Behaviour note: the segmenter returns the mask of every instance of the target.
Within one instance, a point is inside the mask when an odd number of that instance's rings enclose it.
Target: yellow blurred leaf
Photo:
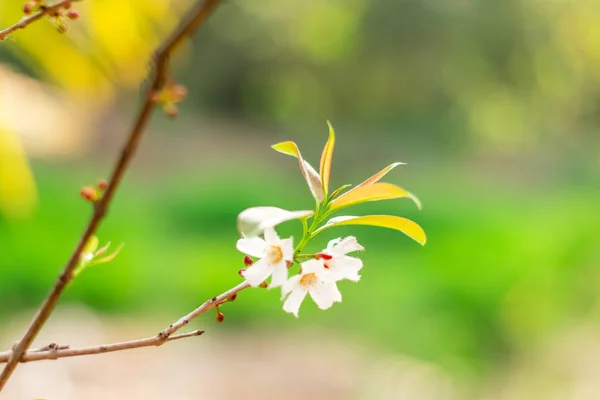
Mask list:
[[[377,182],[381,179],[390,171],[397,166],[401,165],[405,165],[405,163],[400,162],[396,162],[386,167],[363,182],[347,193],[349,193],[353,190],[357,189],[364,186],[368,186],[373,184]]]
[[[369,216],[345,216],[333,218],[320,228],[316,230],[314,234],[318,233],[325,229],[338,226],[353,225],[361,225],[381,227],[398,230],[402,232],[422,245],[426,244],[426,235],[423,229],[416,223],[408,219],[396,216],[382,215],[373,215]]]
[[[302,174],[306,181],[313,196],[319,203],[323,201],[324,197],[323,187],[320,176],[312,166],[302,158],[301,154],[296,144],[290,140],[286,142],[283,142],[273,145],[272,148],[277,151],[284,154],[290,155],[297,158],[299,162],[299,164]]]
[[[335,133],[331,124],[328,120],[327,122],[329,129],[329,137],[324,147],[320,161],[320,174],[322,182],[324,194],[327,195],[328,191],[333,152],[335,144]]]
[[[335,199],[330,204],[331,210],[338,210],[347,207],[372,201],[376,201],[399,198],[411,198],[420,209],[420,202],[413,194],[395,185],[388,183],[376,183],[367,186],[357,187],[347,192]]]
[[[37,200],[37,194],[34,179],[28,163],[27,158],[20,140],[17,135],[1,127],[0,128],[0,212],[4,213],[7,217],[18,218],[23,218],[29,216],[36,206]]]

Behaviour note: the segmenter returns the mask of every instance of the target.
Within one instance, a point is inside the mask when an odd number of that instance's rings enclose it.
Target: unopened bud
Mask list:
[[[260,288],[265,288],[265,290],[268,286],[267,282],[265,281],[264,281],[260,284],[259,285]]]
[[[237,297],[237,293],[235,293],[229,297],[228,301],[231,302],[235,301]]]
[[[78,19],[79,17],[79,13],[77,11],[73,10],[69,10],[66,14],[69,19],[74,20]]]
[[[224,314],[220,311],[218,307],[217,306],[216,321],[220,323],[223,322],[224,318]]]
[[[24,14],[28,15],[32,13],[33,9],[36,5],[36,3],[34,2],[30,2],[26,3],[23,10]]]
[[[67,32],[68,28],[68,25],[64,23],[60,23],[57,25],[57,29],[59,33],[63,33]]]
[[[104,191],[108,188],[108,182],[105,180],[100,180],[97,186],[99,190]]]
[[[80,195],[85,199],[89,201],[93,202],[97,200],[97,193],[95,189],[91,187],[85,187],[80,191]]]
[[[246,266],[250,266],[254,263],[251,257],[247,255],[244,258],[244,265]]]
[[[64,9],[70,9],[72,5],[71,1],[67,1],[63,6]]]
[[[187,89],[185,86],[181,85],[173,85],[172,89],[171,89],[173,97],[174,97],[176,101],[183,100],[187,95]]]
[[[173,103],[168,103],[163,106],[163,109],[167,116],[171,118],[175,118],[179,113],[179,110],[177,106]]]

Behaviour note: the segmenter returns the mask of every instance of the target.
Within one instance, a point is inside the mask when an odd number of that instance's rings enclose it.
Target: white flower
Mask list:
[[[291,313],[298,317],[299,307],[308,293],[320,309],[327,309],[331,307],[334,302],[341,302],[342,298],[334,280],[330,280],[322,260],[311,259],[301,264],[301,273],[292,277],[282,285],[282,297],[288,295],[283,306],[284,311]]]
[[[286,282],[288,275],[287,261],[292,262],[294,253],[293,242],[292,238],[285,239],[281,240],[273,228],[267,228],[264,232],[264,239],[256,236],[242,238],[238,240],[237,245],[238,250],[251,256],[259,258],[260,259],[241,273],[251,286],[258,286],[270,276],[272,277],[270,287],[275,287],[280,286]]]
[[[328,243],[327,248],[321,253],[325,268],[332,276],[332,280],[336,281],[346,279],[353,281],[359,281],[360,277],[358,273],[363,266],[362,261],[358,258],[347,256],[347,253],[355,251],[363,251],[364,249],[357,241],[355,237],[350,236],[343,239],[340,238],[332,240]]]

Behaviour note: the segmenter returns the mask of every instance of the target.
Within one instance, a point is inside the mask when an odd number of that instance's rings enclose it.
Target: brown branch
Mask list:
[[[99,354],[124,350],[153,346],[160,346],[166,342],[191,337],[203,335],[204,330],[195,330],[196,331],[171,336],[165,340],[160,339],[156,336],[142,339],[83,348],[74,349],[70,349],[68,345],[62,346],[52,344],[40,349],[29,350],[21,357],[20,362],[24,363],[26,362],[46,360],[55,360],[59,358]],[[6,363],[12,355],[13,351],[0,352],[0,363]]]
[[[49,6],[45,6],[41,8],[38,12],[28,17],[24,17],[17,23],[1,31],[0,32],[0,41],[5,40],[9,35],[18,30],[26,28],[27,26],[36,21],[47,15],[50,15],[60,10],[71,3],[72,3],[72,0],[61,0],[54,4]]]
[[[50,360],[67,357],[81,356],[133,349],[135,348],[151,346],[159,346],[169,341],[202,335],[204,330],[197,330],[187,333],[174,335],[173,334],[191,322],[190,321],[222,304],[232,300],[232,296],[236,296],[241,291],[251,286],[245,281],[240,284],[205,302],[187,315],[181,318],[163,330],[153,337],[118,343],[90,347],[77,349],[70,349],[69,346],[53,344],[48,345],[38,349],[32,349],[23,354],[18,361],[22,363],[34,361],[46,360]],[[10,351],[0,352],[0,363],[6,363],[11,360],[12,355],[17,350],[8,350]]]
[[[102,198],[95,203],[94,212],[74,251],[56,282],[52,290],[38,310],[36,315],[22,338],[14,349],[13,353],[0,376],[0,392],[2,390],[10,376],[52,312],[64,289],[71,280],[84,246],[95,232],[107,212],[110,203],[134,154],[154,107],[151,94],[161,89],[165,83],[169,56],[181,43],[185,38],[190,36],[207,20],[221,0],[200,0],[167,39],[159,46],[154,55],[154,73],[143,104],[111,176],[106,190]]]

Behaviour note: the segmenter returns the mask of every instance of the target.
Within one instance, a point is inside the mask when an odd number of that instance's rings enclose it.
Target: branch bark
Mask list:
[[[106,215],[111,201],[138,146],[140,140],[154,108],[154,104],[151,100],[151,94],[161,89],[165,85],[169,56],[182,42],[185,38],[190,36],[201,26],[205,23],[221,0],[200,0],[161,45],[157,49],[153,58],[154,65],[151,83],[145,96],[143,104],[130,132],[126,142],[114,168],[106,190],[102,198],[95,203],[93,214],[75,249],[51,291],[38,310],[34,318],[23,337],[15,347],[10,358],[0,376],[0,393],[27,350],[51,314],[64,290],[71,280],[84,246],[95,232],[103,219]]]
[[[9,35],[18,30],[26,28],[27,26],[36,21],[47,15],[50,15],[59,10],[60,10],[73,1],[71,0],[62,0],[50,6],[43,7],[40,11],[28,17],[24,17],[17,23],[1,31],[0,32],[0,41],[5,40]]]
[[[204,330],[196,330],[190,332],[171,336],[166,340],[160,340],[157,336],[129,341],[75,349],[70,349],[69,346],[63,346],[52,344],[40,349],[29,350],[21,357],[20,362],[24,363],[26,362],[46,360],[55,360],[59,358],[81,356],[105,353],[151,346],[159,346],[170,341],[203,335]],[[0,363],[5,363],[11,358],[12,351],[0,352]]]
[[[69,346],[61,346],[54,344],[49,345],[39,349],[29,350],[20,357],[19,362],[27,362],[45,360],[52,360],[67,357],[81,356],[133,349],[135,348],[153,346],[159,346],[169,341],[202,335],[204,330],[197,330],[187,333],[174,335],[175,333],[197,317],[229,301],[241,291],[251,286],[245,281],[240,284],[205,302],[194,310],[170,325],[156,335],[152,337],[130,341],[84,348],[76,349],[70,349]],[[0,363],[5,363],[10,361],[15,350],[8,350],[10,351],[0,352]]]

